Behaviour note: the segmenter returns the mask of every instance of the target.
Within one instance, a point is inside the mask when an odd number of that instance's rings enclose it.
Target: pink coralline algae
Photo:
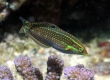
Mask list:
[[[32,66],[30,59],[28,56],[19,56],[19,57],[15,59],[14,64],[15,62],[15,66],[18,72],[22,75],[24,80],[38,80],[36,75],[35,74],[36,69]]]
[[[76,66],[70,67],[66,67],[64,70],[65,77],[69,80],[94,80],[94,72],[91,70],[87,69],[82,65],[81,64]]]
[[[7,66],[0,66],[0,80],[14,80],[12,74],[10,70]]]
[[[32,65],[29,57],[27,56],[20,56],[18,57],[14,60],[15,66],[17,70],[17,73],[18,71],[21,75],[22,77],[23,75],[23,79],[26,80],[43,80],[43,76],[41,72],[38,68],[33,67],[33,65]],[[58,59],[58,57],[54,55],[50,56],[49,57],[47,63],[47,75],[45,80],[60,80],[60,76],[61,76],[64,64],[63,60]]]
[[[59,59],[58,58],[57,56],[53,55],[49,57],[47,63],[48,67],[47,68],[47,75],[45,80],[60,80],[60,76],[61,76],[64,64],[64,61]]]
[[[17,72],[20,73],[20,74],[23,78],[23,80],[43,80],[43,75],[41,71],[40,72],[39,68],[35,68],[32,64],[30,59],[27,55],[25,56],[20,56],[15,59],[14,62]],[[91,70],[87,69],[82,65],[79,65],[71,67],[67,67],[64,69],[64,73],[67,79],[68,80],[94,80],[94,72]],[[61,77],[64,65],[64,61],[60,59],[55,55],[52,55],[48,57],[47,66],[47,74],[45,80],[60,80],[60,76]],[[14,79],[12,74],[10,70],[7,66],[1,66],[0,69],[0,80],[12,80]]]

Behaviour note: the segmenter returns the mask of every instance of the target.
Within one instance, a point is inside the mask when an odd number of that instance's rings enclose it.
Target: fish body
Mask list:
[[[52,47],[59,51],[64,52],[62,53],[73,54],[88,55],[88,54],[85,48],[81,42],[76,38],[72,35],[64,31],[54,24],[46,22],[42,22],[30,23],[30,22],[26,20],[21,17],[20,16],[21,21],[22,19],[23,25],[20,30],[19,32],[21,33],[25,33],[33,40],[38,44],[42,46],[43,47],[47,48]]]

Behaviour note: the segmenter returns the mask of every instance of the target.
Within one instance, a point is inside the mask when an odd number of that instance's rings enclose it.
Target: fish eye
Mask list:
[[[52,24],[51,28],[55,28],[54,24],[53,26]]]

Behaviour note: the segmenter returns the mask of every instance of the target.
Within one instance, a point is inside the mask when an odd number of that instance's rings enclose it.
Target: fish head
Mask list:
[[[88,54],[87,49],[86,51],[85,47],[82,47],[78,48],[78,50],[80,54],[85,55],[87,56]]]
[[[88,55],[88,54],[85,48],[83,47],[76,48],[72,46],[67,46],[65,50],[70,51],[72,53],[70,54],[75,54],[84,55]]]
[[[20,19],[23,23],[23,24],[19,32],[21,33],[25,33],[30,30],[31,23],[23,18],[21,16]]]

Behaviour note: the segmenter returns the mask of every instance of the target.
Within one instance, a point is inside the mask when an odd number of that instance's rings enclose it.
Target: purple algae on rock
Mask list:
[[[0,66],[0,80],[14,80],[13,77],[13,76],[10,70],[7,66]]]
[[[45,80],[60,80],[60,76],[61,76],[64,64],[64,61],[60,59],[56,56],[54,55],[50,55],[52,56],[49,56],[47,63],[47,75]]]
[[[43,80],[43,75],[39,69],[40,68],[35,68],[35,74],[39,80]]]
[[[65,77],[69,80],[94,80],[94,72],[92,70],[86,69],[83,65],[79,64],[79,65],[71,67],[66,67],[64,70]]]
[[[43,80],[43,75],[39,69],[40,68],[36,68],[34,67],[33,66],[29,57],[27,56],[21,56],[17,57],[14,61],[14,62],[17,72],[21,73],[20,74],[23,78],[23,80]],[[75,66],[70,67],[70,66],[65,68],[64,70],[64,74],[67,80],[94,80],[94,72],[92,70],[88,69],[85,68],[84,65],[80,64]],[[48,57],[47,66],[47,74],[45,80],[60,80],[60,76],[61,76],[64,64],[64,61],[60,59],[55,55],[52,55]],[[0,69],[0,80],[14,80],[12,74],[10,70],[7,66],[1,66]]]
[[[35,74],[36,69],[32,66],[30,59],[28,56],[20,56],[18,57],[14,60],[15,66],[18,72],[22,75],[24,80],[38,80],[37,76]]]

